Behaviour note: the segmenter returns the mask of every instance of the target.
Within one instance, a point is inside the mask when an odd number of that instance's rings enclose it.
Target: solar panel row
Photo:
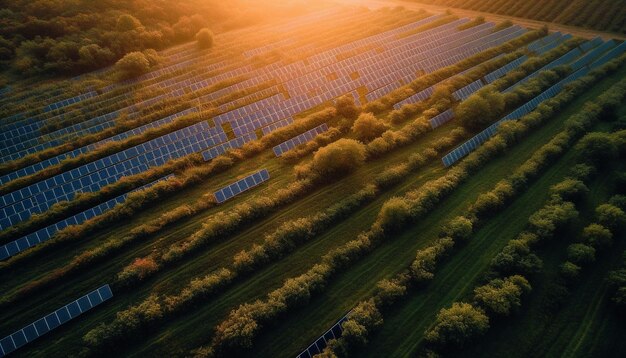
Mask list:
[[[484,86],[483,82],[479,79],[471,83],[452,93],[452,96],[458,101],[462,101],[468,98],[474,93],[479,90]]]
[[[314,342],[310,345],[302,352],[295,358],[311,358],[320,353],[326,348],[328,344],[331,339],[337,339],[341,337],[343,333],[343,323],[347,321],[350,314],[350,312],[347,314],[338,321],[328,330]]]
[[[61,101],[56,102],[51,104],[44,107],[44,112],[47,112],[65,107],[79,102],[83,100],[97,96],[97,92],[93,91],[89,91],[89,92]]]
[[[594,68],[596,68],[600,66],[605,64],[611,60],[619,56],[625,52],[626,52],[626,42],[622,42],[621,44],[602,56],[601,58],[595,61],[590,65]]]
[[[517,119],[531,112],[542,102],[553,97],[560,92],[563,86],[585,75],[590,69],[585,67],[567,77],[522,106],[478,134],[442,158],[443,165],[447,167],[455,163],[470,153],[496,133],[499,125],[505,121],[510,120]]]
[[[269,172],[265,169],[263,169],[258,172],[248,176],[234,183],[224,187],[215,192],[214,195],[218,203],[222,203],[227,200],[262,183],[270,179]]]
[[[110,286],[107,284],[60,308],[40,319],[4,338],[0,342],[0,357],[3,357],[11,353],[51,331],[108,300],[112,298],[113,294]]]
[[[486,83],[489,84],[502,77],[512,70],[518,67],[528,59],[528,56],[524,55],[495,70],[484,76]]]
[[[536,55],[541,55],[547,53],[547,52],[556,48],[573,37],[569,34],[566,35],[562,35],[557,38],[557,39],[534,51]]]
[[[556,33],[553,33],[536,40],[527,46],[528,50],[535,51],[542,47],[559,39],[563,35],[559,32],[554,32]]]
[[[138,191],[148,188],[159,182],[174,177],[171,174],[128,192],[84,211],[34,232],[0,247],[0,262],[25,250],[48,240],[54,236],[58,232],[71,225],[79,225],[86,221],[102,214],[120,204],[124,202],[129,194]]]
[[[161,136],[154,141],[148,142],[151,146],[147,152],[145,146],[141,152],[137,150],[138,146],[75,169],[6,195],[1,198],[7,205],[0,210],[0,227],[5,228],[27,219],[33,214],[44,212],[52,205],[61,201],[72,200],[77,192],[93,192],[120,179],[124,176],[134,175],[147,170],[151,167],[163,165],[167,161],[200,151],[212,146],[216,145],[226,139],[225,134],[218,132],[215,128],[189,133],[192,126],[170,134],[178,135],[178,137],[170,137],[166,143]]]
[[[298,146],[298,145],[306,143],[312,140],[318,135],[324,132],[328,131],[328,127],[326,123],[325,123],[303,133],[280,144],[272,148],[276,157],[280,157],[284,153]]]
[[[191,108],[163,118],[136,128],[116,135],[91,144],[51,158],[13,172],[0,177],[0,185],[24,176],[31,175],[48,167],[59,164],[64,160],[70,158],[74,158],[82,154],[92,151],[109,142],[122,140],[145,132],[150,129],[158,128],[166,124],[171,123],[176,119],[192,113],[198,112],[198,108]]]
[[[452,109],[449,109],[445,111],[434,117],[429,120],[430,126],[434,129],[446,123],[454,118],[454,113]]]
[[[575,48],[564,55],[553,61],[536,71],[532,73],[508,88],[503,91],[505,93],[512,91],[516,87],[527,82],[531,79],[535,77],[540,73],[554,68],[561,65],[564,65],[572,61],[582,55],[581,49]]]
[[[216,157],[225,153],[231,149],[241,148],[244,144],[252,141],[258,139],[255,133],[253,132],[231,140],[202,152],[203,160],[208,161]]]
[[[262,132],[264,136],[267,135],[280,128],[286,127],[294,122],[292,118],[285,118],[287,119],[280,120],[267,126],[262,128]]]
[[[574,71],[588,64],[599,57],[602,54],[611,49],[616,45],[615,41],[611,39],[611,40],[603,43],[588,53],[584,56],[575,61],[571,66]]]

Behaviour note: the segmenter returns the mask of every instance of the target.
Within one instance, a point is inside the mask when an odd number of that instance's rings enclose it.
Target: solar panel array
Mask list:
[[[527,48],[531,51],[535,51],[544,46],[557,40],[563,36],[560,32],[556,32],[549,35],[536,40],[527,46]]]
[[[475,92],[481,89],[484,85],[481,79],[480,79],[471,83],[452,93],[452,96],[458,101],[462,101],[466,99],[472,95]]]
[[[615,47],[616,43],[613,39],[603,43],[588,53],[584,56],[580,58],[570,65],[572,69],[576,70],[588,64],[600,56],[607,51]]]
[[[47,112],[65,107],[79,102],[83,100],[97,96],[97,92],[93,91],[88,92],[62,101],[53,103],[44,107],[44,112]]]
[[[495,134],[499,125],[505,121],[510,120],[517,119],[531,112],[542,102],[557,95],[562,89],[564,85],[577,79],[585,75],[591,69],[584,67],[551,87],[533,99],[490,126],[458,147],[442,158],[442,162],[446,167],[450,166],[469,154]]]
[[[110,286],[107,284],[60,308],[40,319],[4,338],[0,342],[0,357],[3,357],[11,353],[51,331],[108,300],[112,298],[113,294]]]
[[[557,38],[557,39],[538,49],[534,51],[537,55],[541,55],[547,53],[547,52],[556,48],[568,40],[572,38],[572,35],[568,34],[566,35],[562,35]]]
[[[227,138],[220,127],[209,128],[206,122],[196,124],[168,134],[55,176],[7,194],[0,197],[0,228],[5,228],[16,224],[27,219],[33,214],[44,212],[52,205],[59,202],[73,199],[77,192],[93,192],[120,179],[124,176],[134,175],[145,171],[152,167],[163,165],[169,160],[179,158],[205,149],[223,142]]]
[[[605,64],[611,60],[621,55],[625,52],[626,52],[626,42],[622,42],[620,45],[611,50],[600,58],[592,63],[591,66],[595,68]]]
[[[270,179],[269,173],[266,169],[262,169],[262,170],[246,177],[234,183],[224,187],[215,192],[214,195],[218,203],[222,203],[227,200],[262,183]]]
[[[267,135],[280,128],[282,128],[294,123],[294,121],[290,116],[289,118],[283,119],[262,128],[262,131],[263,135]]]
[[[528,56],[524,55],[495,70],[484,76],[486,83],[489,84],[502,77],[512,70],[518,67],[528,59]]]
[[[575,48],[564,55],[553,61],[536,71],[527,76],[515,84],[511,86],[503,91],[505,93],[512,91],[516,87],[527,82],[538,75],[542,72],[552,69],[558,66],[567,64],[582,55],[581,49]]]
[[[273,151],[276,157],[280,157],[284,153],[298,146],[298,145],[306,143],[312,140],[318,135],[324,132],[328,131],[328,127],[326,123],[325,123],[303,133],[280,144],[274,147]]]
[[[138,191],[148,188],[159,182],[173,177],[173,173],[164,177],[130,191],[84,211],[51,225],[36,231],[0,247],[0,261],[4,260],[50,239],[58,232],[72,225],[80,225],[86,221],[104,213],[125,201],[129,194]]]
[[[430,126],[434,129],[446,123],[454,118],[454,113],[452,109],[449,109],[445,111],[434,117],[429,120]]]
[[[33,174],[42,170],[48,167],[56,165],[69,158],[74,158],[78,156],[92,151],[109,142],[117,141],[144,133],[150,129],[158,128],[164,125],[171,123],[176,119],[192,113],[198,112],[198,108],[191,108],[149,123],[91,144],[51,158],[20,169],[0,177],[0,184],[4,184],[15,179]]]
[[[347,321],[350,314],[350,312],[337,322],[328,330],[313,343],[297,356],[297,358],[311,358],[320,353],[327,347],[328,343],[331,339],[337,339],[341,337],[343,333],[343,329],[342,324]]]

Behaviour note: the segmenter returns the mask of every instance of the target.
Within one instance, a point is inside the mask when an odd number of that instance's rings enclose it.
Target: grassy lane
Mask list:
[[[547,142],[561,129],[564,119],[577,112],[586,101],[598,95],[619,80],[619,75],[605,80],[575,101],[543,127],[532,134],[505,155],[486,166],[463,185],[436,209],[411,230],[391,241],[385,243],[345,273],[338,276],[321,295],[313,298],[307,307],[296,311],[284,318],[272,329],[268,329],[261,334],[253,351],[255,356],[277,357],[296,354],[305,347],[359,301],[371,294],[377,281],[395,274],[410,264],[417,249],[422,248],[438,235],[440,223],[462,213],[465,207],[476,199],[478,194],[494,185],[498,180],[508,175],[511,169],[527,160],[535,149]]]

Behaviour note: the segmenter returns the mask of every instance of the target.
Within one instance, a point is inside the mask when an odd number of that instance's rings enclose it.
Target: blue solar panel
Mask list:
[[[260,170],[262,171],[257,172],[235,182],[220,189],[214,193],[215,198],[217,203],[221,203],[229,199],[262,183],[270,179],[269,172],[265,169]]]
[[[0,340],[0,357],[8,355],[26,344],[35,340],[46,333],[71,319],[76,317],[99,304],[113,297],[113,295],[109,285],[107,284],[92,292],[74,301],[46,316],[30,324],[10,335]],[[99,303],[90,302],[88,297],[96,297],[97,295]]]
[[[327,346],[328,342],[332,339],[337,339],[341,337],[343,331],[342,324],[347,321],[349,316],[351,312],[349,312],[338,321],[328,330],[318,338],[315,342],[310,345],[302,352],[296,357],[299,358],[312,357],[317,354],[318,354]]]
[[[328,127],[325,123],[301,134],[278,145],[273,148],[275,156],[279,157],[285,152],[290,150],[301,144],[305,143],[311,140],[316,136],[324,132],[328,131]]]

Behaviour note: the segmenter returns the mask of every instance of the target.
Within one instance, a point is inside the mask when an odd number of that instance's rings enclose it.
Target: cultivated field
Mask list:
[[[255,357],[516,356],[624,356],[626,264],[626,42],[598,37],[582,38],[565,32],[414,9],[323,5],[238,29],[199,30],[197,40],[157,51],[133,52],[114,65],[69,79],[11,81],[0,89],[0,356],[244,356]],[[625,16],[614,11],[622,21],[566,15],[576,2],[554,13],[500,1],[465,2],[463,7],[618,32]]]

